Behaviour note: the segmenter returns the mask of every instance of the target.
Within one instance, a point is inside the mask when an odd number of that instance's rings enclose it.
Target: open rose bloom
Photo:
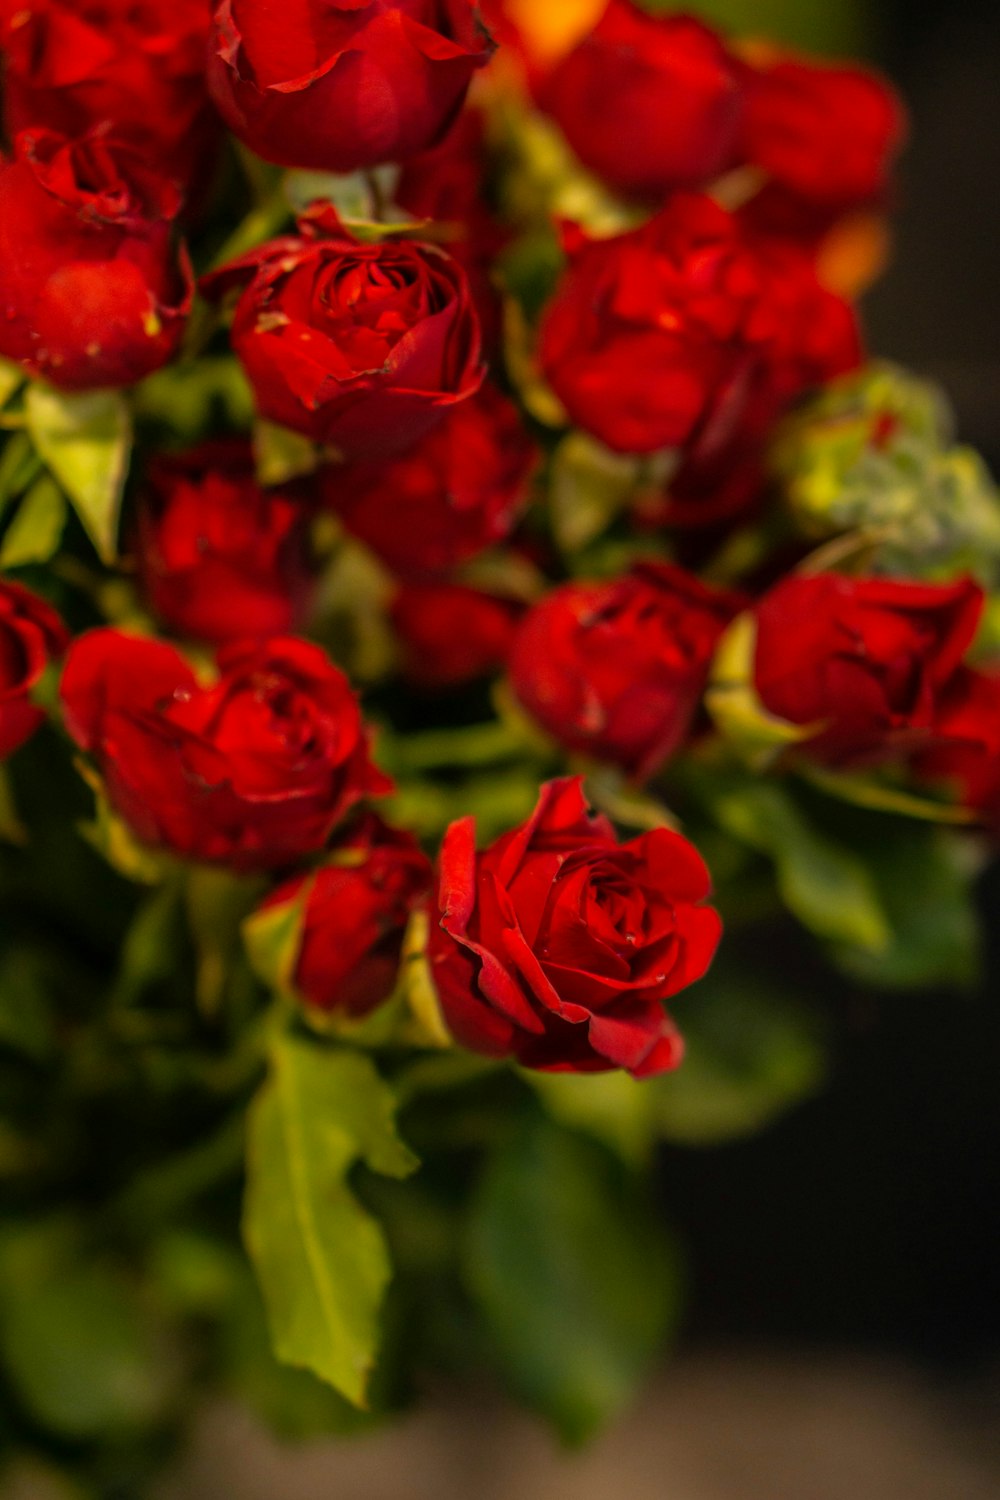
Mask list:
[[[932,1118],[940,1062],[991,1079],[988,1045],[964,1068],[979,1011],[951,994],[976,982],[984,872],[1000,839],[1000,494],[984,460],[960,442],[940,391],[869,353],[858,298],[887,262],[907,112],[891,85],[863,63],[818,56],[641,0],[0,0],[0,1495],[41,1477],[62,1495],[151,1495],[199,1403],[244,1404],[285,1439],[349,1432],[439,1379],[476,1389],[488,1369],[575,1445],[625,1408],[683,1309],[675,1256],[662,1231],[736,1157],[782,1318],[797,1266],[751,1154],[709,1155],[790,1113],[822,1084],[832,1038],[846,1078],[864,1023]],[[725,1248],[689,1278],[703,1292],[749,1243],[727,1190]],[[839,1180],[819,1148],[820,1115],[808,1140],[809,1181]],[[946,1120],[923,1157],[950,1158]],[[894,1022],[926,1066],[877,1030]],[[901,1094],[880,1076],[879,1109]]]

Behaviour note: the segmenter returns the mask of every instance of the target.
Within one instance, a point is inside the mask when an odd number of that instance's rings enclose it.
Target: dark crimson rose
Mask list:
[[[391,619],[400,640],[402,674],[417,688],[434,690],[456,687],[499,670],[506,662],[523,605],[458,584],[405,587],[398,592],[391,607]]]
[[[219,110],[233,131],[260,156],[283,165],[345,173],[414,156],[438,140],[459,111],[475,71],[487,62],[494,48],[473,0],[304,0],[276,5],[265,0],[219,0],[214,9],[214,32],[209,54],[209,86]]]
[[[73,739],[93,757],[104,778],[110,801],[142,841],[188,857],[250,871],[280,867],[322,849],[342,816],[362,798],[387,792],[392,784],[370,763],[367,733],[348,681],[317,646],[292,637],[231,645],[218,653],[218,679],[208,687],[201,684],[182,655],[172,646],[112,629],[96,629],[76,640],[67,655],[61,690],[66,726]]]
[[[757,692],[768,712],[796,725],[816,727],[800,748],[808,757],[833,765],[865,764],[908,755],[930,744],[942,700],[973,640],[983,609],[984,593],[970,577],[945,585],[821,574],[787,578],[756,606],[757,636],[754,675]]]
[[[136,559],[142,588],[153,610],[171,629],[183,635],[215,643],[287,633],[300,621],[308,598],[309,577],[304,526],[309,513],[301,496],[286,490],[263,490],[257,482],[250,443],[236,439],[210,442],[181,454],[157,456],[150,464],[139,503],[136,536]]]
[[[74,137],[109,121],[118,137],[127,141],[154,165],[185,181],[204,163],[205,148],[217,129],[205,82],[205,57],[210,25],[210,0],[30,0],[0,0],[0,40],[5,62],[4,87],[5,120],[9,134],[42,125]]]
[[[593,31],[556,65],[539,89],[540,104],[554,117],[582,163],[620,193],[636,197],[662,199],[674,190],[702,185],[734,164],[743,98],[736,67],[717,35],[701,22],[687,15],[652,15],[629,0],[611,0]]]
[[[231,340],[254,389],[263,416],[333,448],[348,459],[386,456],[417,440],[457,404],[475,394],[484,379],[478,323],[465,273],[454,259],[435,247],[400,238],[362,244],[350,237],[328,207],[300,220],[302,235],[274,240],[205,280],[207,294],[217,295],[233,284],[247,283],[236,308]]]
[[[400,578],[419,579],[441,575],[507,537],[528,503],[531,480],[540,454],[526,431],[516,407],[489,384],[474,397],[452,408],[438,425],[403,454],[386,463],[371,462],[330,468],[325,472],[321,487],[325,501],[340,517],[349,531],[368,545]]]
[[[394,195],[396,203],[417,219],[436,221],[447,234],[447,250],[465,268],[480,320],[485,348],[491,352],[500,347],[503,328],[503,302],[492,272],[493,264],[510,237],[486,201],[485,188],[490,168],[487,154],[485,120],[480,110],[470,107],[464,110],[444,139],[436,146],[408,162],[403,169]]]
[[[856,366],[861,352],[854,317],[842,301],[819,286],[811,260],[801,251],[758,247],[745,237],[737,220],[705,196],[679,195],[659,214],[638,229],[601,240],[589,240],[577,229],[568,236],[570,263],[542,322],[539,351],[542,369],[575,423],[618,452],[641,454],[681,447],[706,459],[723,448],[748,424],[767,427],[794,394]]]
[[[293,979],[294,988],[307,1003],[322,1010],[359,1018],[390,997],[398,976],[403,939],[411,910],[428,893],[433,881],[433,866],[410,833],[389,827],[373,813],[365,813],[347,837],[339,841],[323,868],[287,882],[265,901],[262,911],[303,901],[302,922]]]
[[[741,157],[767,174],[767,195],[796,200],[801,206],[830,217],[882,200],[889,186],[892,166],[905,137],[906,123],[903,107],[888,83],[875,74],[856,67],[829,66],[797,58],[781,57],[745,71],[746,102],[741,138]]]
[[[741,599],[705,586],[678,567],[640,563],[623,577],[605,582],[572,582],[557,589],[530,610],[515,637],[508,668],[513,691],[528,713],[566,748],[622,766],[632,777],[644,779],[655,773],[684,742],[702,698],[712,657],[721,634],[742,607]]]
[[[987,671],[963,667],[956,672],[940,697],[934,725],[934,741],[932,747],[917,758],[915,768],[921,777],[947,784],[957,795],[962,804],[978,813],[995,832],[1000,832],[1000,671],[994,666]]]
[[[30,694],[51,662],[61,656],[69,642],[69,636],[56,612],[44,601],[20,585],[0,578],[0,760],[4,760],[29,739],[44,720],[44,713],[30,701]]]
[[[71,142],[51,131],[23,131],[17,138],[15,160],[0,163],[0,354],[60,387],[77,390],[131,384],[169,361],[179,345],[190,309],[193,287],[186,250],[176,248],[172,222],[181,204],[177,189],[145,168],[137,152],[97,135]]]
[[[447,1024],[461,1045],[492,1056],[512,1056],[525,1066],[547,1070],[585,1072],[624,1068],[638,1078],[676,1067],[684,1045],[661,1003],[705,975],[721,935],[720,917],[704,903],[711,893],[710,876],[697,850],[679,834],[661,828],[620,845],[607,818],[588,813],[580,777],[545,784],[532,818],[477,855],[473,817],[450,825],[440,855],[439,923],[432,923],[429,951],[431,970]]]

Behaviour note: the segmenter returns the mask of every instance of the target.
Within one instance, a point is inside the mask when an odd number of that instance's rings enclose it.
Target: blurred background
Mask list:
[[[853,989],[813,958],[808,942],[781,928],[781,950],[796,984],[822,995],[837,1022],[828,1089],[749,1142],[705,1151],[663,1151],[662,1206],[690,1250],[690,1307],[677,1352],[634,1414],[591,1449],[567,1459],[539,1423],[506,1408],[491,1391],[428,1391],[417,1414],[386,1434],[284,1451],[235,1410],[211,1410],[157,1500],[338,1496],[336,1500],[564,1500],[598,1500],[617,1492],[643,1500],[978,1500],[1000,1495],[1000,1011],[1000,870],[991,872],[980,890],[988,947],[987,978],[979,994],[936,992],[896,998]],[[912,110],[912,138],[902,166],[894,264],[865,304],[871,348],[945,384],[956,406],[961,435],[1000,470],[1000,120],[1000,6],[989,0],[709,0],[693,8],[742,32],[779,36],[814,50],[867,55],[892,75]],[[22,1496],[42,1494],[29,1478]]]

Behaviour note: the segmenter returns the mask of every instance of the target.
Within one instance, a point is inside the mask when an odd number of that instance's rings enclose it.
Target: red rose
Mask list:
[[[508,664],[513,691],[527,711],[565,748],[620,765],[635,778],[647,779],[683,744],[702,698],[712,657],[721,634],[742,606],[739,598],[708,588],[678,567],[641,563],[619,579],[598,583],[571,582],[557,589],[528,612],[518,631]]]
[[[499,670],[507,660],[522,607],[519,603],[460,585],[444,584],[435,586],[414,586],[401,589],[392,604],[391,617],[402,647],[402,675],[417,688],[432,690],[456,687]]]
[[[934,726],[934,741],[931,748],[918,757],[914,767],[922,777],[948,784],[954,789],[963,805],[978,812],[995,831],[1000,831],[1000,671],[995,667],[987,671],[961,667],[940,696]]]
[[[5,759],[27,741],[44,720],[44,713],[30,701],[31,690],[38,684],[49,664],[64,653],[70,637],[56,612],[44,601],[22,586],[6,580],[0,580],[0,760]]]
[[[366,813],[347,837],[338,842],[327,863],[319,870],[286,883],[265,901],[263,911],[283,906],[305,898],[293,982],[298,993],[310,1006],[361,1017],[390,997],[397,979],[403,940],[410,913],[432,884],[433,866],[410,833],[391,828],[373,813]]]
[[[741,140],[741,157],[767,174],[767,194],[798,201],[800,207],[831,218],[882,199],[888,189],[892,166],[906,133],[904,109],[889,85],[877,75],[856,67],[835,67],[787,57],[746,70],[746,101]]]
[[[176,188],[145,169],[137,152],[97,136],[71,142],[51,131],[23,131],[16,140],[16,160],[0,163],[0,302],[6,315],[0,320],[0,355],[17,361],[59,387],[78,389],[131,384],[169,361],[179,345],[191,305],[192,281],[186,250],[175,248],[172,223],[181,202]]]
[[[322,849],[338,821],[361,798],[390,790],[391,783],[370,763],[367,738],[355,698],[345,677],[318,647],[293,637],[229,646],[218,654],[218,678],[211,686],[202,686],[181,654],[168,644],[100,628],[76,640],[68,654],[61,689],[66,725],[74,740],[94,758],[104,778],[111,803],[145,843],[166,847],[183,856],[249,870],[279,867]]]
[[[619,846],[608,820],[588,813],[580,778],[565,778],[545,785],[530,820],[477,855],[474,818],[452,823],[440,851],[439,924],[432,923],[429,953],[432,973],[447,1023],[460,1044],[491,1056],[513,1056],[525,1066],[558,1071],[602,1071],[620,1067],[641,1078],[677,1066],[684,1046],[661,1003],[705,975],[722,933],[718,913],[703,904],[710,894],[710,877],[698,852],[682,836],[661,828]]]
[[[743,98],[735,66],[716,33],[687,15],[651,15],[628,0],[611,0],[594,30],[557,64],[541,86],[539,96],[543,108],[553,116],[584,165],[621,193],[642,198],[663,198],[676,188],[701,186],[734,164]]]
[[[574,230],[569,243],[570,264],[542,321],[539,356],[545,374],[574,422],[616,451],[636,454],[683,447],[708,458],[750,423],[757,430],[778,415],[782,405],[808,386],[855,367],[861,354],[854,319],[845,303],[820,287],[805,253],[758,248],[743,236],[738,221],[706,197],[680,195],[642,227],[604,240],[589,240]]]
[[[508,536],[528,502],[531,479],[539,456],[516,408],[492,386],[484,386],[479,394],[451,409],[438,425],[402,455],[387,463],[368,463],[329,468],[323,478],[323,497],[352,533],[366,543],[399,577],[418,578],[443,574]]]
[[[458,263],[438,248],[401,238],[363,244],[350,237],[327,208],[301,220],[302,237],[274,240],[205,280],[206,292],[214,296],[233,284],[248,282],[236,309],[231,341],[250,379],[260,411],[267,418],[336,449],[346,458],[383,457],[422,437],[452,407],[476,393],[483,381],[479,328],[466,277]]]
[[[307,600],[308,576],[304,522],[308,514],[301,497],[283,490],[263,490],[256,481],[251,444],[238,439],[207,443],[180,455],[159,455],[150,463],[145,490],[140,498],[136,542],[137,566],[145,595],[156,614],[172,629],[183,635],[215,643],[287,633],[300,621]]]
[[[204,168],[205,144],[217,127],[205,84],[205,54],[210,24],[209,0],[175,0],[138,4],[133,0],[0,0],[0,39],[5,60],[4,101],[8,134],[42,125],[75,137],[106,121],[150,162],[187,181],[197,167]]]
[[[757,636],[754,672],[757,692],[768,712],[793,724],[816,727],[801,747],[812,759],[836,765],[872,763],[912,753],[930,743],[942,699],[974,637],[983,608],[983,591],[969,578],[942,585],[820,574],[792,577],[779,584],[756,606]]]
[[[219,0],[214,9],[214,33],[209,55],[209,85],[220,112],[235,133],[259,155],[283,165],[346,172],[412,157],[439,139],[460,109],[474,72],[488,61],[494,47],[472,0],[323,0],[287,0],[281,7],[255,0]]]

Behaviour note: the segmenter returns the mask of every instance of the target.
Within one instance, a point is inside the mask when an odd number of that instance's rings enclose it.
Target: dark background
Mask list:
[[[1000,868],[982,882],[981,903],[987,938],[986,980],[978,994],[867,995],[830,975],[792,932],[776,935],[800,984],[823,995],[837,1022],[830,1088],[760,1138],[724,1150],[667,1153],[663,1169],[664,1207],[690,1243],[694,1297],[688,1337],[696,1343],[746,1339],[894,1350],[952,1371],[977,1373],[1000,1351]],[[1000,11],[997,0],[899,2],[876,7],[878,61],[901,87],[913,117],[912,136],[901,170],[894,264],[865,307],[870,347],[944,383],[954,403],[961,437],[982,450],[1000,474]]]

